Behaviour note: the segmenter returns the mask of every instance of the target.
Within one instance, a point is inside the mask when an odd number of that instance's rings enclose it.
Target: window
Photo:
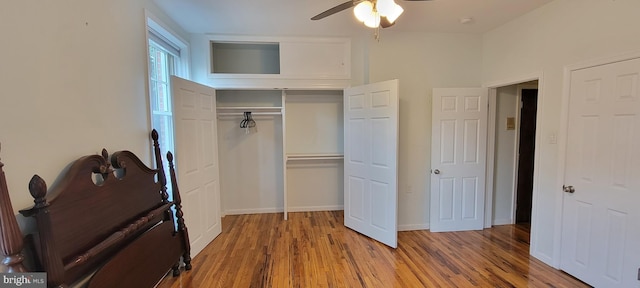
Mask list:
[[[168,178],[168,165],[165,157],[167,151],[175,152],[173,118],[173,110],[170,81],[170,76],[174,75],[186,78],[188,77],[187,53],[188,49],[186,42],[182,40],[173,33],[162,23],[146,10],[147,30],[149,89],[150,109],[150,127],[158,131],[161,150],[165,164],[164,168]],[[167,188],[172,189],[168,179]]]
[[[151,36],[148,43],[149,49],[149,70],[150,84],[149,89],[151,108],[151,119],[152,127],[158,131],[160,144],[164,151],[174,151],[173,126],[170,79],[170,75],[175,75],[176,58],[180,57],[170,52],[152,38]]]

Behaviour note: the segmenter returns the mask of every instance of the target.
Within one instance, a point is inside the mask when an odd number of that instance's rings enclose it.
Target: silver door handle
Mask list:
[[[432,171],[434,172],[432,173],[436,174],[440,174],[440,170],[436,169]]]
[[[573,193],[575,192],[575,188],[572,186],[571,185],[567,186],[563,185],[563,187],[562,187],[564,192],[569,193]]]

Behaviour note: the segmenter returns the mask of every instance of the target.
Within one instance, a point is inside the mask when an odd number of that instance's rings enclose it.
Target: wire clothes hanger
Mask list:
[[[252,128],[256,127],[256,123],[253,119],[251,113],[252,112],[244,112],[244,118],[240,123],[240,128],[241,128],[245,129],[245,133],[250,133],[250,128]]]

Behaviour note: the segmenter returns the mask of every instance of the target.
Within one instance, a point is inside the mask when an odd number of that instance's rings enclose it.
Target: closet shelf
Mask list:
[[[299,161],[308,160],[339,160],[344,159],[344,155],[342,154],[288,154],[286,157],[287,161],[292,161],[301,160]]]
[[[217,107],[216,109],[217,115],[221,116],[226,115],[243,115],[244,112],[252,112],[253,115],[282,115],[282,107],[267,107],[263,106],[251,107],[239,107],[233,106],[235,107]]]

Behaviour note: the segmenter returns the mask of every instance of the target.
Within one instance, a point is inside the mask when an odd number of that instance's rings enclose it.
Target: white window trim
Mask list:
[[[180,60],[176,68],[175,74],[181,78],[190,79],[190,71],[189,67],[190,51],[189,43],[181,37],[167,25],[149,11],[145,9],[145,17],[146,27],[153,29],[154,31],[158,33],[172,44],[179,48],[180,48]],[[145,37],[146,35],[145,47],[148,46],[148,41],[150,38],[148,29],[145,29]],[[148,47],[147,49],[147,60],[148,58]]]

